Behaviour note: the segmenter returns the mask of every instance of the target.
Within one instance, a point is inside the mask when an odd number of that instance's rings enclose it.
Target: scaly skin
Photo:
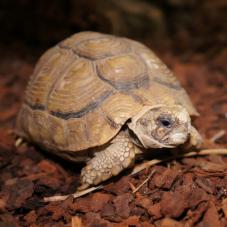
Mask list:
[[[191,127],[190,134],[190,138],[189,142],[190,146],[197,148],[200,148],[203,142],[203,138],[202,137],[196,129],[192,126]]]
[[[123,131],[116,136],[111,142],[108,147],[101,151],[96,153],[94,158],[89,161],[86,166],[82,169],[81,176],[81,185],[78,190],[82,190],[87,188],[91,185],[96,185],[103,181],[108,179],[119,174],[122,170],[127,168],[134,162],[136,154],[142,153],[141,151],[130,139],[127,133]]]
[[[128,131],[122,131],[110,142],[109,146],[100,151],[96,153],[94,158],[92,158],[82,170],[81,173],[81,185],[78,190],[82,190],[87,188],[92,185],[97,185],[99,183],[119,174],[123,170],[129,167],[134,162],[136,154],[142,153],[142,151],[129,136]],[[185,130],[178,130],[175,135],[177,135],[177,132],[186,133],[184,138],[179,143],[179,138],[172,135],[170,135],[172,139],[173,147],[182,143],[187,140],[189,134],[189,145],[198,148],[202,145],[202,138],[195,128],[191,124],[189,130],[188,125],[182,124]],[[152,138],[151,136],[143,142],[149,142],[148,148],[156,148],[158,143],[159,146],[160,144],[160,148],[169,145],[163,144],[159,141],[156,142],[155,140],[147,141]],[[138,131],[138,135],[143,135],[144,131]],[[146,135],[152,135],[149,131],[145,131]],[[144,127],[153,128],[148,126],[141,125]],[[147,121],[148,123],[152,123],[152,121]],[[187,119],[183,119],[185,123]],[[180,134],[180,140],[182,137]],[[153,126],[156,128],[156,125]],[[176,144],[173,142],[176,141]],[[132,127],[132,129],[136,129]]]

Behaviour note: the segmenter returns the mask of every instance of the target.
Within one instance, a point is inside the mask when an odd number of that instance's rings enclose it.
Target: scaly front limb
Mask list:
[[[203,138],[202,137],[196,129],[192,126],[191,125],[190,136],[189,142],[190,146],[192,146],[198,148],[200,148],[203,142]]]
[[[137,146],[133,144],[129,137],[127,133],[123,131],[118,134],[110,143],[108,147],[99,152],[95,153],[95,157],[88,162],[86,166],[82,169],[81,174],[81,185],[78,190],[82,190],[87,188],[91,185],[96,185],[103,181],[109,179],[110,177],[118,175],[122,170],[127,168],[133,163],[135,159],[135,155],[141,153],[141,150]]]

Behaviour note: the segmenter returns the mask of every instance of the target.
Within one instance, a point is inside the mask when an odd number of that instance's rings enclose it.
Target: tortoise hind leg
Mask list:
[[[124,169],[128,167],[133,163],[135,159],[135,155],[141,152],[131,141],[126,132],[120,132],[111,142],[109,146],[101,151],[95,153],[95,157],[90,160],[85,167],[81,170],[81,185],[77,190],[82,190],[87,188],[91,185],[96,185],[103,181],[107,180],[109,178],[118,174]]]

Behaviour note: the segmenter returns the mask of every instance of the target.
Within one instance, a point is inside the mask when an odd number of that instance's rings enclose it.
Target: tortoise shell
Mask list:
[[[64,40],[43,54],[36,66],[27,88],[24,102],[17,118],[17,131],[19,135],[39,144],[43,146],[47,149],[56,151],[61,155],[65,151],[76,152],[105,144],[117,134],[126,121],[138,113],[143,106],[160,104],[160,103],[169,105],[176,104],[181,104],[187,109],[190,115],[198,115],[185,91],[172,73],[159,59],[151,50],[138,42],[129,39],[93,32],[80,32]]]

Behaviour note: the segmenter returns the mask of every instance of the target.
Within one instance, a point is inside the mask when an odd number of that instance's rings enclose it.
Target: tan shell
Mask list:
[[[17,128],[18,134],[43,146],[48,149],[56,151],[61,155],[64,151],[73,152],[79,151],[105,144],[115,136],[127,120],[137,114],[143,106],[161,104],[180,104],[184,106],[191,115],[197,115],[197,113],[184,89],[183,89],[170,70],[158,59],[153,52],[143,45],[135,41],[128,39],[92,32],[81,32],[70,37],[47,51],[40,59],[29,82],[26,93],[24,102],[17,119]]]

